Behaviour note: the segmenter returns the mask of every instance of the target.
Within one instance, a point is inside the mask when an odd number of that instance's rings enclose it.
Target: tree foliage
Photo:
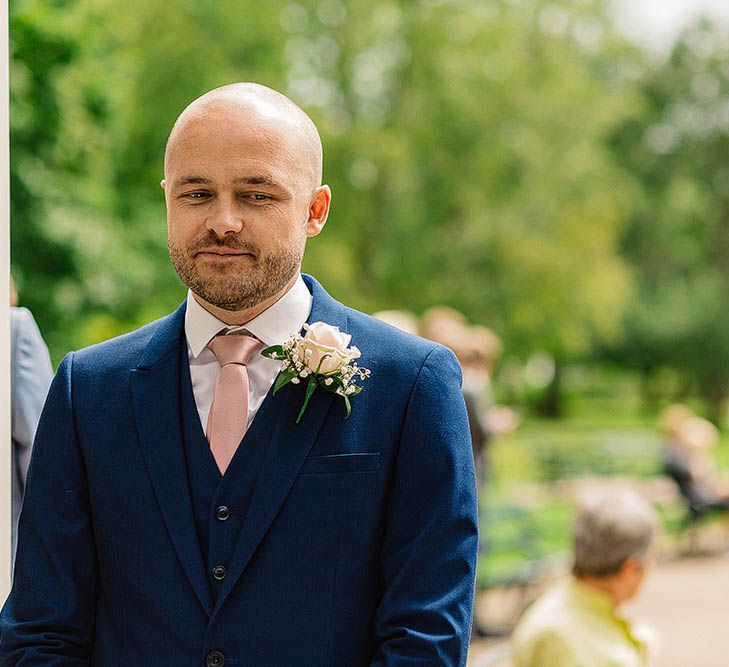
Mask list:
[[[57,358],[65,351],[122,332],[171,310],[185,293],[167,261],[163,199],[159,184],[165,140],[174,119],[189,101],[212,87],[238,80],[254,80],[284,91],[310,113],[321,130],[325,148],[325,177],[335,196],[325,234],[309,243],[305,265],[338,297],[364,310],[403,307],[417,311],[445,302],[499,331],[512,355],[544,350],[561,362],[609,351],[618,362],[640,365],[646,371],[667,366],[717,401],[729,390],[729,339],[719,306],[729,295],[729,167],[725,166],[729,61],[726,37],[706,24],[685,35],[669,59],[659,65],[615,35],[603,1],[420,0],[212,1],[17,0],[11,4],[12,261],[23,302],[34,310]]]
[[[722,304],[729,302],[729,87],[729,52],[726,31],[703,21],[686,32],[663,64],[646,72],[639,84],[640,101],[629,118],[617,128],[614,138],[614,152],[641,184],[632,201],[630,221],[621,250],[634,268],[639,293],[626,314],[626,335],[618,356],[652,374],[666,368],[674,371],[676,393],[699,393],[707,399],[717,420],[729,390],[729,332]]]

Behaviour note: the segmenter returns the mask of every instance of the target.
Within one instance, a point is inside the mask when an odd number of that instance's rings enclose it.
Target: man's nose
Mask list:
[[[207,221],[207,228],[215,232],[220,238],[228,234],[237,234],[243,229],[244,223],[242,212],[237,206],[235,202],[219,200],[217,206]]]

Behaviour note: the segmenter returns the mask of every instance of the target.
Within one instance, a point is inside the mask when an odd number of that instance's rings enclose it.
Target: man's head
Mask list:
[[[167,208],[168,243],[171,260],[182,281],[218,315],[234,324],[235,312],[249,318],[277,300],[295,281],[301,266],[306,239],[319,233],[327,220],[331,193],[322,183],[322,149],[319,135],[311,119],[287,97],[259,84],[239,83],[216,89],[193,101],[178,118],[170,134],[165,153],[163,186]]]
[[[617,604],[633,597],[637,592],[644,578],[646,569],[652,559],[652,550],[658,531],[658,521],[654,510],[641,496],[628,488],[612,486],[585,497],[578,510],[573,526],[574,574],[584,581],[609,592]]]

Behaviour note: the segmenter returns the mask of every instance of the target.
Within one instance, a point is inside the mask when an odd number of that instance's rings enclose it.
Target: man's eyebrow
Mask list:
[[[187,176],[176,180],[173,184],[173,189],[187,185],[194,184],[210,184],[213,182],[211,180],[203,177],[195,176]]]
[[[234,179],[233,183],[240,185],[265,185],[273,187],[280,187],[278,183],[266,176],[252,176],[248,177],[242,177]]]

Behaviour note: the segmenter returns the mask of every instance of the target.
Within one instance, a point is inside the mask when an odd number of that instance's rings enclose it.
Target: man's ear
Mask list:
[[[627,557],[621,566],[619,571],[619,575],[629,574],[633,576],[642,575],[645,568],[643,561],[635,556],[632,555]]]
[[[164,179],[163,178],[160,182],[160,186],[164,191],[166,188],[166,180]]]
[[[315,190],[310,203],[308,211],[308,217],[306,223],[306,233],[307,237],[313,237],[319,234],[322,230],[326,222],[329,212],[331,200],[331,191],[328,185],[322,185]]]

